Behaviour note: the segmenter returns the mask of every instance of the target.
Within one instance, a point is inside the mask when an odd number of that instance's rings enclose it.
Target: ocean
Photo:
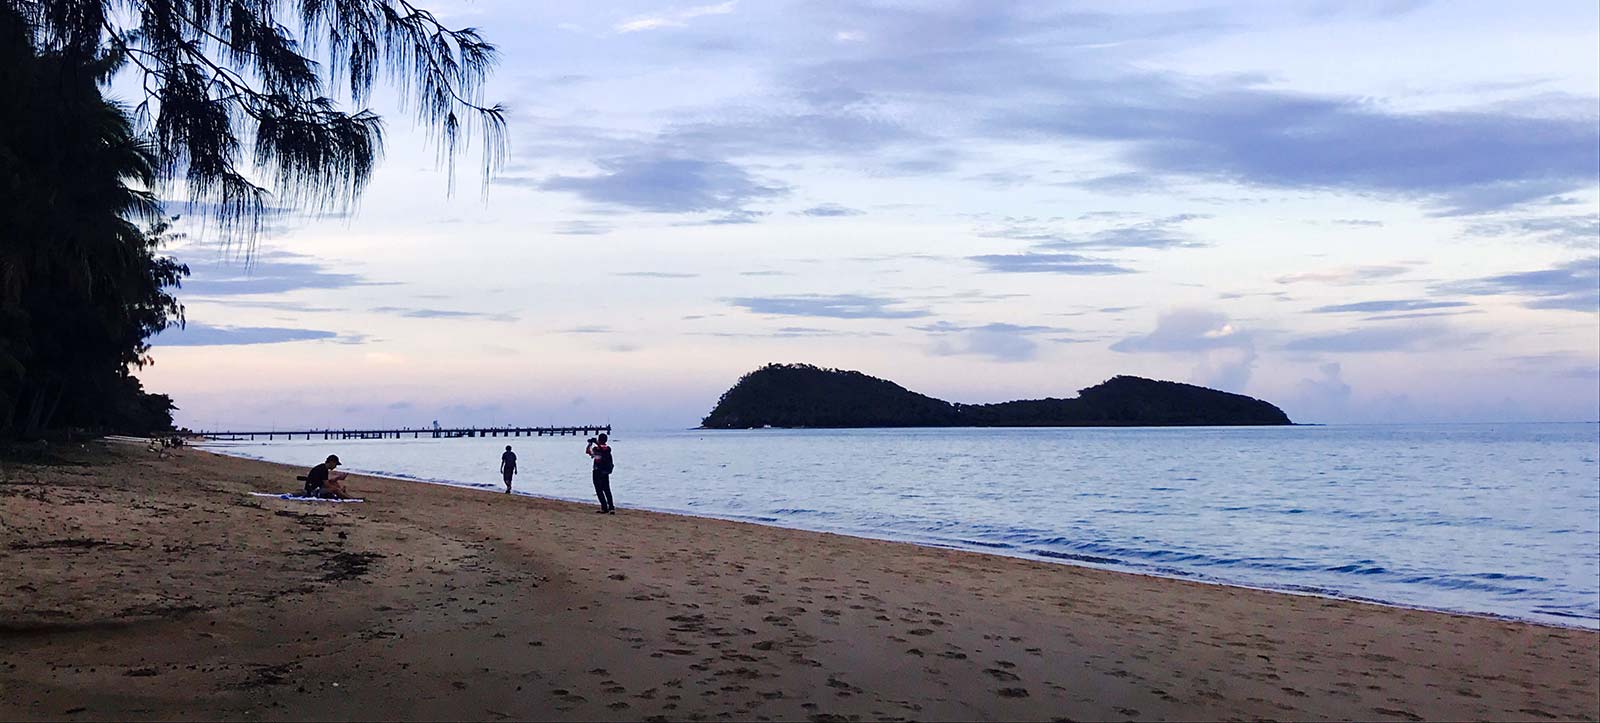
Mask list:
[[[624,523],[629,506],[1213,582],[1600,629],[1600,427],[1593,423],[1215,428],[890,429],[615,432],[613,487]],[[520,458],[517,493],[594,502],[582,437],[218,442],[206,446],[218,452],[309,467],[334,452],[351,471],[499,491],[499,452],[510,443]]]

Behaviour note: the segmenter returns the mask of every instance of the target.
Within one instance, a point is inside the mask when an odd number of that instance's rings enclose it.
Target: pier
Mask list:
[[[603,432],[610,433],[612,427],[608,424],[550,427],[464,427],[460,428],[336,429],[251,431],[201,431],[189,433],[188,437],[224,441],[238,441],[275,440],[280,437],[286,440],[299,438],[307,440],[318,438],[326,440],[429,438],[455,438],[594,435]]]

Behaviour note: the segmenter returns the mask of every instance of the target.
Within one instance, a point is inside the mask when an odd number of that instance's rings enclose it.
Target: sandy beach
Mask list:
[[[1600,717],[1600,633],[1171,580],[972,553],[627,509],[627,479],[617,478],[619,515],[595,515],[593,506],[393,480],[352,477],[363,504],[312,504],[249,496],[249,491],[289,492],[300,469],[185,450],[163,460],[140,448],[92,445],[51,466],[6,464],[0,490],[0,719],[160,719],[953,720],[1154,719],[1573,720]]]

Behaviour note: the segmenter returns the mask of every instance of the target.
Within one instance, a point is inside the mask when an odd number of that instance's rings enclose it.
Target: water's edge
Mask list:
[[[804,526],[782,524],[782,519],[762,516],[721,514],[629,504],[628,508],[663,514],[738,522],[777,528],[830,534],[931,548],[959,550],[965,552],[1165,579],[1315,598],[1337,600],[1396,609],[1455,615],[1564,629],[1591,631],[1600,630],[1600,621],[1566,623],[1491,612],[1421,605],[1347,594],[1335,590],[1295,586],[1262,586],[1170,568],[1146,566],[1090,556],[1070,556],[1060,553],[1040,554],[1021,549],[997,547],[993,544],[968,541],[965,545],[942,540],[919,539],[907,536],[889,536],[841,526],[818,525]],[[392,471],[348,468],[351,473],[405,482],[422,483],[501,494],[502,485],[420,477]],[[283,465],[284,463],[218,446],[199,444],[196,448],[211,454]],[[588,497],[544,495],[514,490],[513,495],[581,504],[592,500]]]

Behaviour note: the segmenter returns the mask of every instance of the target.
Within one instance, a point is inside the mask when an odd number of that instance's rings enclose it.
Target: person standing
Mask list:
[[[513,451],[511,446],[507,445],[501,459],[501,465],[500,469],[506,489],[506,493],[511,493],[513,477],[517,470],[517,457]]]
[[[609,477],[614,467],[612,451],[608,444],[608,435],[602,432],[598,437],[589,439],[585,451],[593,460],[592,480],[602,508],[597,513],[606,514],[614,514],[615,509],[609,482]]]

